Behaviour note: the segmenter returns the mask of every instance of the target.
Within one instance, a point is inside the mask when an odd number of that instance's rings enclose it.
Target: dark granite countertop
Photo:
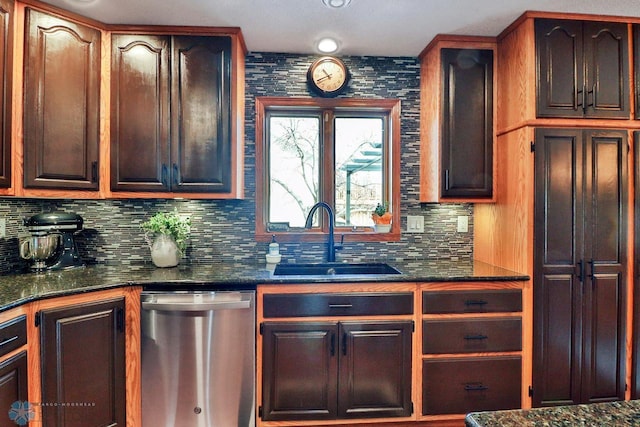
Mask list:
[[[468,414],[465,420],[466,426],[471,427],[574,427],[609,427],[640,426],[640,400],[627,401],[542,408],[538,408],[527,410],[509,410],[489,412],[480,412]]]
[[[39,273],[30,272],[0,276],[0,312],[34,300],[77,293],[81,293],[125,286],[140,285],[147,287],[170,289],[206,289],[241,289],[252,288],[259,284],[355,282],[424,282],[447,281],[504,281],[527,280],[528,276],[476,261],[439,261],[388,262],[403,273],[402,275],[388,275],[369,277],[336,276],[305,278],[291,276],[275,277],[265,264],[239,264],[229,263],[194,265],[182,265],[172,268],[157,268],[149,264],[143,265],[96,265],[62,271]]]

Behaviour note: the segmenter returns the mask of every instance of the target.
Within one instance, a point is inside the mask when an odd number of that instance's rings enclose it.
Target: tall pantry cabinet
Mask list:
[[[533,279],[523,293],[523,311],[533,320],[524,326],[523,379],[532,407],[625,399],[627,320],[627,296],[630,287],[628,226],[630,197],[627,188],[630,166],[627,154],[631,121],[629,74],[629,36],[626,24],[590,21],[585,16],[569,17],[528,11],[497,38],[499,59],[496,157],[499,167],[496,186],[500,188],[495,205],[475,205],[475,257],[481,260],[529,274]],[[576,73],[566,73],[567,66]]]

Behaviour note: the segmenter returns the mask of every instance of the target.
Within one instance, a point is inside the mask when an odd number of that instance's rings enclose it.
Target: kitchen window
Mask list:
[[[400,102],[396,100],[331,99],[319,98],[281,98],[261,97],[256,99],[256,236],[258,241],[267,241],[276,233],[279,241],[316,241],[328,232],[328,222],[324,209],[315,213],[312,229],[304,229],[306,217],[312,206],[319,201],[327,202],[333,208],[335,216],[335,234],[351,235],[348,240],[366,241],[399,240],[399,176]],[[374,233],[371,214],[378,203],[387,203],[393,216],[391,233]]]

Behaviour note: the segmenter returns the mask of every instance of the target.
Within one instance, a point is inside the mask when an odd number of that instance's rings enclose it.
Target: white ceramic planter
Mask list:
[[[159,234],[152,243],[151,248],[151,258],[155,266],[160,267],[172,267],[177,266],[180,260],[181,254],[174,240],[171,236],[164,234]]]
[[[375,232],[380,233],[386,233],[390,232],[391,228],[391,224],[374,224],[374,228]]]

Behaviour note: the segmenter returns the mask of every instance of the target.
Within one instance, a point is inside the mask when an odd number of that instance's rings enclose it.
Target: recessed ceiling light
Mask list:
[[[351,0],[322,0],[324,4],[328,7],[333,8],[342,8],[347,6],[350,4]]]
[[[317,49],[321,52],[326,53],[332,53],[336,52],[338,48],[338,44],[334,39],[330,38],[324,38],[319,41],[317,45]]]

